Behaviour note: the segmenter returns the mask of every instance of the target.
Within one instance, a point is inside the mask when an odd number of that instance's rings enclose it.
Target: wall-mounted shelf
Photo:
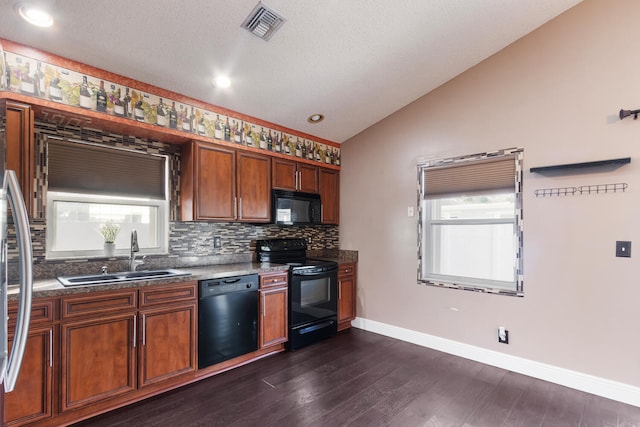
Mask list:
[[[548,166],[530,168],[531,173],[560,172],[577,172],[575,170],[598,167],[611,167],[615,168],[630,163],[632,158],[626,156],[625,158],[621,158],[598,161],[587,162],[567,164]]]

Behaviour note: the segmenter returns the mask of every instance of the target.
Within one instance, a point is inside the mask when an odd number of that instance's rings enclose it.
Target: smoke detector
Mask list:
[[[276,12],[268,8],[259,2],[242,24],[241,26],[263,40],[268,41],[286,20]]]

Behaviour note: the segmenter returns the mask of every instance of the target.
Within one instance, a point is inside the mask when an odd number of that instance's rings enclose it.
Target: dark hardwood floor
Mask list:
[[[92,419],[76,425],[80,427],[135,426],[308,426],[314,427],[359,426],[511,426],[555,426],[640,427],[640,408],[635,407],[454,356],[360,330],[355,329],[341,333],[335,338],[296,351],[280,354]]]

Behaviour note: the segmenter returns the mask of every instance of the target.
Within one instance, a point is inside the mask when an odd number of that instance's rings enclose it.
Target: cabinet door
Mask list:
[[[338,329],[341,330],[351,327],[351,320],[355,319],[356,311],[356,293],[355,264],[342,264],[339,266],[338,281],[339,298],[338,305]]]
[[[288,294],[288,288],[277,288],[260,291],[261,314],[260,321],[260,349],[285,342],[288,340],[288,318],[287,314]]]
[[[257,154],[237,152],[237,188],[239,200],[238,201],[238,218],[240,221],[261,222],[269,222],[271,217],[270,212],[270,205],[271,199],[270,195],[271,185],[270,179],[271,175],[271,158]]]
[[[322,204],[322,223],[329,224],[339,224],[339,174],[337,171],[320,168],[319,173],[319,187]]]
[[[64,411],[112,397],[126,394],[135,390],[135,325],[137,317],[134,313],[130,313],[83,321],[65,323],[61,324],[61,410]]]
[[[196,340],[195,336],[196,328],[196,304],[191,304],[177,307],[140,311],[139,352],[139,363],[138,367],[140,388],[195,370],[196,364]]]
[[[32,108],[28,105],[11,102],[6,102],[6,168],[15,171],[22,191],[28,213],[31,214],[33,199],[33,143],[34,127],[33,129],[34,115]]]
[[[32,328],[29,332],[21,369],[15,389],[11,392],[4,395],[4,423],[8,426],[17,426],[52,417],[52,388],[53,326],[42,328]],[[10,337],[10,344],[14,338]]]
[[[318,176],[319,168],[314,166],[302,163],[298,163],[298,190],[303,192],[312,193],[319,193],[319,181]]]
[[[273,157],[272,162],[272,187],[278,189],[296,191],[297,189],[297,166],[296,162]]]
[[[195,201],[197,213],[196,219],[203,220],[235,220],[237,215],[236,210],[236,187],[235,178],[236,174],[235,151],[220,147],[197,145],[196,192],[197,196]]]

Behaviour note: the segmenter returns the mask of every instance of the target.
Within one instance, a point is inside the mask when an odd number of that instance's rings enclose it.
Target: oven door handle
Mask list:
[[[331,268],[321,271],[305,271],[304,269],[298,270],[294,270],[292,271],[292,275],[297,276],[306,276],[327,275],[338,271],[338,267],[334,267],[336,268]]]

